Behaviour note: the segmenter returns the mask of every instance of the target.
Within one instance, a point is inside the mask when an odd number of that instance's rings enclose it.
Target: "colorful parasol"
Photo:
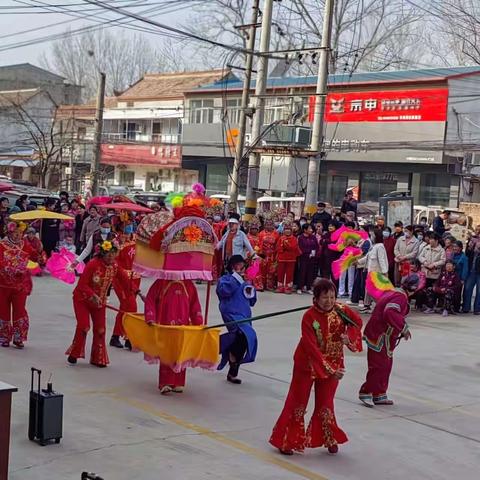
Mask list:
[[[341,274],[346,271],[362,256],[362,249],[355,247],[346,247],[341,257],[337,260],[332,263],[332,273],[335,279],[340,278]]]
[[[71,284],[75,283],[75,271],[81,274],[85,267],[83,262],[78,263],[76,267],[73,267],[73,263],[76,259],[76,255],[63,247],[58,253],[54,251],[45,266],[52,276],[66,283]]]
[[[97,205],[101,207],[108,209],[128,211],[134,211],[138,213],[151,213],[154,211],[149,208],[135,203],[125,202],[118,202],[116,203],[112,203]]]
[[[255,278],[259,275],[260,269],[260,260],[257,259],[246,269],[245,276],[249,281],[253,282]]]
[[[152,357],[159,358],[161,363],[169,366],[174,371],[178,373],[188,367],[199,367],[213,371],[218,363],[219,351],[219,328],[205,330],[203,326],[180,326],[148,325],[141,314],[125,313],[123,317],[123,325],[126,333],[133,347],[138,349]]]
[[[71,221],[73,217],[66,215],[47,210],[33,210],[13,214],[11,214],[9,218],[16,221],[27,221],[49,219],[67,220]]]
[[[86,206],[87,211],[91,206],[96,206],[103,205],[112,201],[112,197],[108,196],[96,196],[98,197],[93,197],[88,200]]]
[[[393,285],[388,278],[388,277],[379,272],[370,272],[367,276],[366,285],[366,289],[370,296],[376,300],[380,299],[383,294],[394,289]]]

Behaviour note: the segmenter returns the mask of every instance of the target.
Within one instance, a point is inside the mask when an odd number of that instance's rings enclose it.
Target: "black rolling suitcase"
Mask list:
[[[43,446],[52,441],[58,444],[62,438],[63,416],[63,394],[53,391],[51,382],[47,384],[47,389],[41,389],[41,370],[31,367],[31,387],[29,401],[29,423],[28,438],[32,441],[36,441]],[[34,391],[34,378],[36,372],[38,379],[38,388]]]

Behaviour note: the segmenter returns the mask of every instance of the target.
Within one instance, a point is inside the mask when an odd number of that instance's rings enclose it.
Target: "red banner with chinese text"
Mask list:
[[[182,156],[182,152],[181,145],[145,145],[123,144],[102,144],[101,149],[101,163],[113,165],[123,164],[128,165],[154,165],[160,168],[181,168]]]
[[[448,94],[448,88],[441,88],[437,89],[392,90],[377,92],[373,91],[363,92],[353,92],[331,93],[327,95],[325,118],[326,122],[411,122],[434,121],[446,121],[447,116]],[[309,108],[309,121],[313,123],[314,115],[315,97],[310,97]]]

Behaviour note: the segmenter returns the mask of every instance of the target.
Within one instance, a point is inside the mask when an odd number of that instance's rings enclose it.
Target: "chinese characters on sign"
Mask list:
[[[349,139],[334,139],[328,140],[324,140],[323,145],[323,151],[334,151],[338,152],[343,151],[345,152],[352,151],[356,152],[367,151],[370,143],[371,142],[367,140]]]
[[[448,97],[448,88],[436,89],[392,90],[373,92],[372,91],[332,93],[327,95],[325,118],[326,122],[381,122],[404,121],[446,121]],[[312,122],[315,102],[315,97],[311,97],[309,118]]]

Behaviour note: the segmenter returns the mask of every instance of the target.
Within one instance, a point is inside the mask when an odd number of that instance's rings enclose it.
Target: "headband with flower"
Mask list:
[[[97,254],[101,256],[112,252],[116,252],[118,249],[118,244],[119,243],[114,240],[110,241],[111,240],[106,240],[101,243],[96,245],[95,250],[96,254]]]
[[[18,230],[21,232],[24,232],[28,226],[23,222],[9,221],[7,225],[7,232],[9,233],[13,233]]]

